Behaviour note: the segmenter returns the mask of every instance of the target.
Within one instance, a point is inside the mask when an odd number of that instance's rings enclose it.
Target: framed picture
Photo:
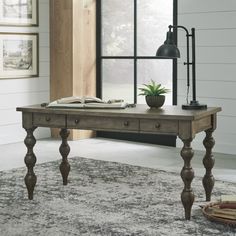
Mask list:
[[[37,26],[38,24],[38,0],[1,0],[0,3],[0,25],[17,26]]]
[[[39,55],[38,54],[38,33],[0,33],[0,79],[13,78],[33,77],[37,77],[39,69],[38,62]]]

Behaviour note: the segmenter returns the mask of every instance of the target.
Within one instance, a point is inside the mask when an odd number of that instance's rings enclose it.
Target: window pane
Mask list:
[[[134,0],[127,0],[123,1],[119,0],[103,0],[102,3],[102,54],[105,56],[133,56],[134,38],[133,36],[134,32],[134,23],[133,25],[134,17]]]
[[[133,103],[134,92],[134,88],[133,81],[134,75],[133,73],[134,69],[133,60],[110,59],[109,59],[105,59],[107,60],[103,60],[103,77],[102,88],[103,98],[104,100],[115,99],[124,99],[126,102]]]
[[[160,60],[154,59],[156,60],[152,60],[148,59],[150,60],[139,60],[138,62],[137,79],[137,83],[138,89],[137,94],[141,93],[140,92],[138,88],[142,87],[144,83],[148,83],[152,80],[153,80],[157,83],[159,83],[163,86],[169,89],[171,89],[171,92],[167,94],[166,95],[165,105],[172,105],[172,60]],[[138,104],[145,104],[145,96],[138,96],[137,101]]]
[[[137,0],[137,41],[137,54],[140,56],[155,56],[158,46],[162,45],[166,37],[166,33],[169,25],[173,24],[173,0]]]

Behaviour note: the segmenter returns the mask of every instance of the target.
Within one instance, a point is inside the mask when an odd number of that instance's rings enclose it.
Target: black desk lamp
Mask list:
[[[163,59],[170,59],[179,58],[180,56],[180,52],[178,48],[176,46],[174,40],[173,33],[170,29],[177,28],[181,28],[185,30],[186,31],[187,43],[187,62],[184,63],[184,65],[187,65],[187,90],[188,88],[187,97],[187,104],[182,105],[182,109],[191,110],[191,109],[195,110],[206,109],[207,105],[203,104],[199,104],[199,103],[196,99],[196,72],[195,51],[195,28],[191,28],[191,33],[190,35],[188,31],[184,26],[174,25],[170,25],[169,27],[169,31],[167,32],[167,36],[166,40],[163,45],[160,46],[157,51],[156,54],[157,57]],[[192,99],[189,104],[188,101],[188,96],[190,83],[189,76],[189,66],[192,65]],[[189,62],[189,40],[190,36],[192,39],[192,62]]]

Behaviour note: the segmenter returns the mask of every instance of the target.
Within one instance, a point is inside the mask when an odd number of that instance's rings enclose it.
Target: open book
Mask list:
[[[82,104],[87,103],[104,103],[104,101],[99,98],[95,97],[89,97],[85,96],[83,97],[74,96],[70,97],[65,97],[57,100],[57,103],[60,104],[70,104],[77,103],[75,104],[80,103]]]
[[[82,97],[73,96],[71,97],[65,97],[52,102],[47,105],[47,107],[52,108],[126,108],[128,105],[128,103],[126,103],[122,100],[112,100],[104,101],[99,98],[95,97],[86,96]]]

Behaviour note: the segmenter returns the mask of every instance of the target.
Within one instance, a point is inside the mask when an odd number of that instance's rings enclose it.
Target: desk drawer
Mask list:
[[[156,120],[142,119],[140,122],[140,131],[154,133],[167,133],[165,134],[174,133],[178,134],[178,121],[172,120]]]
[[[72,116],[68,116],[67,121],[67,127],[70,128],[85,129],[100,130],[121,131],[138,131],[139,129],[139,121],[138,119],[118,118],[95,117],[84,117]]]
[[[52,127],[65,127],[66,125],[66,117],[65,115],[53,114],[48,114],[34,113],[33,116],[33,123],[35,126]]]

